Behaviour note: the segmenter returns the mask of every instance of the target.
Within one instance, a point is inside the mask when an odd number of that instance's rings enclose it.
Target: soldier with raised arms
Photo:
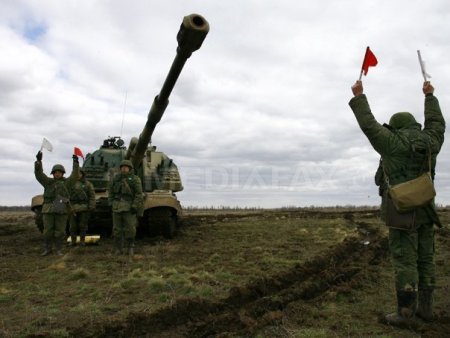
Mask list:
[[[42,255],[44,256],[49,255],[52,251],[53,244],[57,255],[62,255],[62,247],[65,236],[65,231],[67,223],[70,206],[68,186],[75,183],[79,175],[79,164],[77,155],[73,155],[73,169],[71,175],[67,179],[64,177],[65,169],[63,165],[57,164],[52,167],[51,174],[54,177],[48,177],[43,171],[42,159],[43,155],[41,150],[36,154],[35,170],[34,170],[37,181],[44,187],[44,200],[42,208],[44,231],[44,241],[45,249]]]
[[[381,186],[382,204],[382,216],[389,228],[389,245],[392,262],[395,274],[395,284],[397,300],[397,312],[388,315],[384,318],[388,324],[399,326],[410,326],[414,321],[416,315],[425,320],[431,320],[433,316],[432,308],[433,298],[433,293],[436,283],[434,256],[434,225],[441,226],[435,208],[433,199],[422,206],[416,207],[412,211],[402,212],[393,205],[392,195],[388,193],[389,187],[416,179],[425,170],[430,172],[432,180],[434,179],[436,159],[444,141],[445,123],[438,100],[434,95],[434,88],[429,81],[424,81],[422,89],[425,96],[424,105],[424,128],[416,121],[413,115],[407,112],[395,113],[390,119],[389,124],[380,125],[372,113],[366,96],[363,92],[363,86],[361,81],[357,81],[351,88],[354,95],[349,104],[354,113],[360,128],[367,137],[375,151],[381,155],[382,166],[378,171],[376,177],[377,184]]]

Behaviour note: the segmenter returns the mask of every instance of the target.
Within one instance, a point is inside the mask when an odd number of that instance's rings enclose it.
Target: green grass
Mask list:
[[[90,328],[116,320],[124,320],[132,313],[153,313],[164,307],[172,305],[179,299],[200,298],[216,301],[228,297],[231,288],[246,285],[263,276],[276,276],[327,252],[346,239],[354,239],[358,234],[356,224],[342,217],[326,218],[307,218],[294,212],[266,212],[259,210],[257,214],[219,220],[208,212],[203,220],[183,229],[182,233],[172,241],[145,240],[137,242],[135,259],[130,260],[125,256],[118,257],[111,254],[112,241],[103,239],[99,246],[88,247],[83,250],[67,250],[67,254],[61,258],[56,256],[40,257],[41,236],[34,228],[31,218],[22,217],[16,226],[25,231],[0,240],[7,252],[21,251],[24,255],[11,254],[3,256],[0,266],[6,273],[0,275],[0,336],[10,337],[45,334],[55,337],[67,337],[73,328],[86,326]],[[333,289],[312,301],[291,302],[282,313],[282,321],[275,315],[275,322],[254,332],[261,337],[331,337],[336,336],[407,337],[411,332],[403,332],[380,324],[377,317],[380,313],[394,309],[392,268],[387,260],[378,266],[368,267],[359,276],[360,281],[350,289]],[[437,261],[439,293],[449,295],[450,287],[450,243],[447,238],[437,241]],[[355,222],[363,221],[386,232],[386,228],[376,218],[355,218]],[[447,308],[449,298],[440,297],[435,303],[439,309]],[[449,220],[446,212],[442,220],[448,224]]]

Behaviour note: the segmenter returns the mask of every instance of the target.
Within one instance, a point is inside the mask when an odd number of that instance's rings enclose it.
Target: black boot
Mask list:
[[[123,238],[122,236],[119,238],[114,238],[114,254],[118,255],[123,253]]]
[[[51,241],[47,239],[45,239],[44,246],[44,250],[41,254],[41,256],[46,256],[52,253],[52,248]]]
[[[63,243],[63,239],[55,239],[55,244],[54,242],[55,250],[56,255],[61,256],[63,255],[62,249]]]
[[[77,239],[77,235],[76,234],[74,235],[71,234],[71,245],[72,247],[76,246]]]
[[[80,246],[84,246],[82,247],[86,246],[85,239],[86,234],[85,232],[81,232],[80,235]]]
[[[385,320],[387,324],[402,328],[409,328],[415,325],[415,315],[417,304],[417,291],[402,291],[397,291],[397,297],[398,309],[396,313],[392,313],[385,316]]]
[[[127,245],[128,251],[128,255],[131,257],[133,257],[134,253],[134,239],[128,239],[127,241],[128,247]]]
[[[419,287],[418,298],[419,298],[418,307],[416,314],[419,317],[425,321],[432,321],[434,317],[433,314],[432,308],[433,302],[433,287]]]

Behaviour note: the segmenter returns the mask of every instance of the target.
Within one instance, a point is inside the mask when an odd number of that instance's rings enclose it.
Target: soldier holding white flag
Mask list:
[[[37,180],[44,188],[44,201],[42,209],[44,228],[45,251],[41,254],[44,256],[49,255],[52,251],[52,247],[53,241],[57,255],[62,255],[61,249],[65,235],[65,230],[67,222],[69,209],[69,194],[67,186],[75,183],[79,176],[79,165],[77,156],[73,154],[73,171],[68,179],[64,178],[65,169],[60,163],[53,166],[51,172],[53,178],[48,177],[43,171],[42,158],[43,156],[42,149],[52,150],[52,145],[44,138],[41,149],[36,155],[35,170],[35,176]]]
[[[433,293],[436,283],[436,277],[434,259],[434,225],[441,226],[435,207],[433,198],[418,206],[412,206],[407,210],[400,210],[394,203],[392,188],[414,180],[422,174],[429,175],[429,180],[434,179],[435,173],[436,159],[444,141],[445,121],[438,100],[434,95],[434,87],[427,81],[423,82],[424,106],[424,128],[417,122],[412,114],[405,112],[399,112],[392,115],[388,124],[379,124],[372,113],[361,81],[357,81],[351,88],[354,96],[349,103],[361,129],[367,137],[375,151],[381,155],[382,165],[376,176],[376,183],[381,186],[382,198],[382,217],[389,229],[389,244],[391,259],[395,273],[395,282],[397,301],[397,311],[385,316],[385,321],[391,325],[403,327],[414,325],[415,315],[426,320],[433,320]],[[420,195],[421,190],[417,190],[414,195]]]

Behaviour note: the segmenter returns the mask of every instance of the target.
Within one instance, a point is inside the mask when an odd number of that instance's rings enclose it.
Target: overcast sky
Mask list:
[[[152,138],[153,144],[169,155],[179,167],[185,189],[177,195],[184,206],[254,206],[267,207],[329,205],[375,205],[380,202],[373,179],[379,158],[359,128],[348,103],[352,96],[350,87],[358,77],[366,46],[370,46],[378,59],[378,66],[370,69],[363,82],[373,112],[380,123],[387,122],[392,113],[409,110],[421,124],[423,120],[422,78],[417,58],[417,48],[421,51],[444,114],[450,109],[450,2],[445,0],[423,1],[412,0],[382,1],[345,0],[303,1],[258,0],[224,1],[119,1],[36,1],[2,0],[0,4],[0,205],[29,205],[32,196],[43,191],[33,176],[33,163],[44,136],[52,142],[55,151],[44,153],[44,170],[49,174],[52,164],[61,163],[70,169],[73,147],[78,146],[85,153],[95,151],[106,136],[122,136],[126,143],[141,132],[154,96],[158,94],[175,54],[177,33],[184,15],[200,13],[209,21],[210,31],[201,48],[188,61],[171,96],[169,105]],[[450,204],[450,145],[446,142],[438,158],[436,181],[438,203]]]

